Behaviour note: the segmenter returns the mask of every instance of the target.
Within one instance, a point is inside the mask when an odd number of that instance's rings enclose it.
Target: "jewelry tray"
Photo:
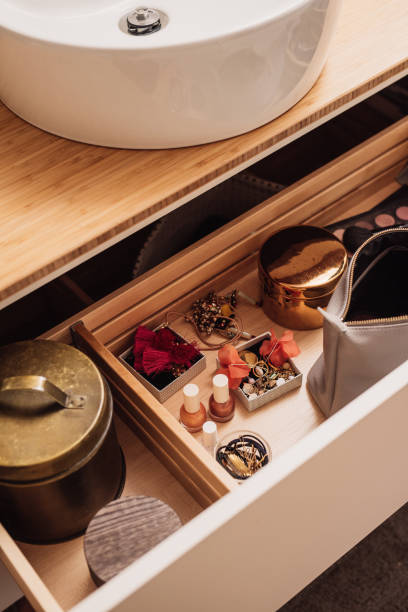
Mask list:
[[[280,386],[277,385],[263,394],[253,399],[249,399],[240,387],[238,389],[234,389],[234,393],[236,396],[249,412],[251,412],[272,401],[278,398],[292,390],[302,385],[302,374],[295,364],[292,359],[288,358],[287,361],[291,366],[297,375]],[[239,350],[241,351],[248,350],[253,346],[261,342],[266,339],[270,338],[270,333],[264,333],[249,341],[243,345],[240,345]]]
[[[200,353],[200,357],[192,365],[188,370],[176,378],[163,388],[161,390],[155,386],[140,373],[133,368],[129,363],[128,359],[132,353],[132,346],[119,355],[118,359],[150,392],[157,399],[162,403],[169,399],[172,395],[178,391],[201,372],[206,369],[206,358],[204,354]],[[184,340],[186,340],[179,334],[177,334]],[[177,333],[170,327],[173,332]]]

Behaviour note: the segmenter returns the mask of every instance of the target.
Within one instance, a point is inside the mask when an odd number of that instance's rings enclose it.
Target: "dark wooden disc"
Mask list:
[[[181,527],[181,522],[177,514],[165,503],[155,498],[142,496],[133,496],[113,501],[102,508],[93,518],[87,528],[84,539],[85,554],[90,572],[97,585],[104,583],[167,537]]]

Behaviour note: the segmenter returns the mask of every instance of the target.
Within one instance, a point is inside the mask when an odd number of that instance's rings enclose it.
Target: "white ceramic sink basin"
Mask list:
[[[151,5],[140,5],[136,0],[0,0],[0,98],[14,112],[29,122],[47,131],[72,139],[94,144],[130,148],[164,148],[199,144],[237,135],[267,123],[296,103],[311,87],[323,68],[341,0],[153,0]],[[126,19],[129,13],[144,6],[160,11],[163,26],[157,32],[136,36],[128,33]]]

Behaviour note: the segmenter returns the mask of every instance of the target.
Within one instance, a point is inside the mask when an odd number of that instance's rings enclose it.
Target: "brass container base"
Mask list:
[[[325,308],[347,266],[347,254],[343,245],[333,234],[322,228],[306,225],[286,227],[272,234],[262,246],[259,253],[258,268],[264,299],[263,308],[268,317],[284,327],[301,330],[320,328],[323,324],[323,316],[318,312],[317,307]]]
[[[125,478],[125,465],[123,455],[118,443],[112,422],[109,431],[100,447],[92,457],[83,465],[62,478],[44,482],[29,483],[22,485],[0,482],[0,505],[5,527],[16,540],[39,544],[48,544],[73,538],[83,533],[92,518],[100,508],[120,495],[123,489]]]
[[[66,541],[72,540],[85,534],[89,521],[80,531],[69,536],[60,538],[53,540],[46,539],[48,540],[29,539],[19,535],[17,532],[12,534],[15,539],[20,542],[30,544],[40,545],[57,544]],[[118,489],[110,502],[120,498],[122,494],[124,487],[126,479],[126,465],[125,460],[122,449],[120,448],[121,457],[122,461],[122,476],[119,485]]]
[[[330,300],[331,294],[317,300],[298,301],[277,297],[274,298],[264,295],[262,307],[265,313],[271,320],[288,329],[301,330],[314,329],[322,327],[323,323],[323,317],[317,309],[318,307],[325,308]]]

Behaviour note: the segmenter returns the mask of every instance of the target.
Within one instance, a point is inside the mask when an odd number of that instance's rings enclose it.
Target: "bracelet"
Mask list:
[[[269,462],[268,452],[264,443],[256,436],[252,434],[246,434],[232,440],[227,444],[218,448],[216,454],[216,459],[232,477],[241,480],[247,479],[262,467]]]

